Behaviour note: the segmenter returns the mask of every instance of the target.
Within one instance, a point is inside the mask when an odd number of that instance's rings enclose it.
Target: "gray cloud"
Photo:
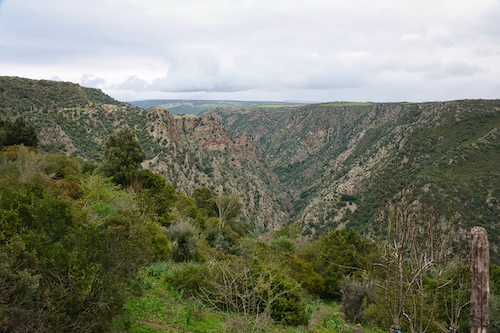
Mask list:
[[[80,84],[86,87],[99,88],[106,83],[106,80],[102,78],[96,76],[92,74],[83,74],[80,79]]]
[[[477,65],[471,65],[466,63],[462,61],[454,61],[447,63],[443,64],[438,68],[434,71],[428,73],[429,78],[436,78],[440,79],[454,77],[469,76],[473,76],[477,74],[484,73],[486,70]]]
[[[110,0],[66,1],[8,0],[0,3],[0,75],[13,75],[43,78],[53,77],[98,87],[120,99],[201,97],[205,98],[317,100],[439,100],[453,98],[497,98],[500,73],[498,17],[500,13],[500,2],[491,0],[478,0],[474,2],[439,1],[357,0],[346,2],[315,0],[275,0],[270,2],[245,0],[184,0],[160,1]]]
[[[444,63],[440,61],[435,60],[433,61],[425,62],[423,63],[409,64],[404,67],[404,70],[410,73],[415,74],[422,74],[426,77],[433,79],[444,79],[452,77],[469,76],[485,73],[486,71],[485,69],[477,65],[472,65],[460,60],[456,60]]]
[[[117,87],[114,88],[121,90],[130,90],[139,92],[142,91],[146,90],[148,86],[148,82],[139,78],[137,75],[133,75],[128,77],[125,81],[115,86]]]

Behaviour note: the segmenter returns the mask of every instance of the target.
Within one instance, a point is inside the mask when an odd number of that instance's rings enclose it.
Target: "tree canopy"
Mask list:
[[[38,145],[38,139],[37,134],[35,128],[31,125],[27,124],[23,117],[19,117],[14,120],[2,120],[0,117],[0,148],[5,146],[22,144],[26,146],[30,146],[35,147]]]
[[[146,157],[145,153],[137,139],[133,130],[129,128],[125,128],[112,134],[109,138],[105,148],[105,159],[103,165],[103,170],[106,175],[112,177],[115,183],[126,186],[131,184],[132,180],[136,174],[140,167],[140,163],[144,161]]]
[[[130,280],[136,276],[138,269],[154,258],[164,260],[168,253],[168,241],[157,225],[142,215],[132,196],[101,175],[83,175],[78,167],[77,159],[61,155],[51,155],[21,146],[10,146],[0,151],[0,296],[2,303],[0,310],[0,332],[104,332],[112,318],[118,313],[131,290]]]

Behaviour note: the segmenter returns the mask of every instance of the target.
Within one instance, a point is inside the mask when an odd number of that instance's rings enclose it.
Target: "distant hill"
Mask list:
[[[239,108],[262,107],[273,107],[296,106],[307,104],[309,103],[302,102],[279,102],[239,101],[217,100],[143,100],[139,101],[134,101],[129,103],[135,106],[146,109],[155,106],[160,107],[168,111],[172,114],[199,114],[205,111],[218,107],[232,107]]]
[[[0,118],[14,118],[21,115],[39,131],[40,147],[45,151],[60,152],[98,162],[102,161],[105,143],[110,135],[119,128],[128,127],[133,128],[147,156],[144,166],[160,173],[180,191],[190,195],[195,188],[201,186],[209,187],[216,194],[236,194],[244,204],[243,209],[243,221],[251,224],[253,228],[263,230],[277,228],[286,224],[288,215],[280,209],[281,196],[283,192],[278,184],[277,179],[263,162],[251,138],[246,134],[232,135],[222,126],[219,118],[214,116],[200,117],[192,115],[180,116],[172,114],[159,107],[143,109],[115,101],[109,96],[96,94],[100,92],[69,83],[3,77],[0,81]],[[86,93],[94,91],[95,95]],[[23,87],[16,89],[10,87]]]
[[[264,160],[277,176],[287,192],[287,208],[292,214],[291,219],[301,224],[305,233],[316,235],[338,228],[351,227],[369,234],[374,226],[377,212],[382,202],[389,200],[401,190],[411,188],[417,198],[423,198],[429,193],[434,193],[434,204],[465,226],[480,225],[488,228],[495,253],[499,251],[500,237],[500,167],[500,100],[463,100],[446,102],[426,103],[331,103],[304,106],[294,109],[216,109],[209,112],[219,115],[228,129],[234,133],[246,133],[252,136]]]
[[[100,89],[88,88],[73,83],[47,80],[34,80],[25,78],[0,76],[0,105],[3,109],[18,110],[43,110],[69,108],[93,106],[100,104],[122,105],[124,104],[103,93]]]
[[[102,159],[104,142],[114,130],[127,126],[134,129],[147,155],[144,166],[159,172],[180,190],[189,195],[196,186],[207,186],[217,193],[236,193],[243,201],[245,220],[261,231],[280,227],[293,221],[301,226],[304,234],[316,237],[333,229],[352,227],[370,236],[376,226],[376,217],[382,203],[392,199],[403,190],[413,190],[417,201],[425,201],[432,194],[432,204],[447,218],[453,218],[465,228],[475,225],[485,226],[490,234],[490,245],[496,259],[500,258],[500,132],[500,100],[470,100],[424,103],[359,103],[339,102],[297,106],[250,102],[248,107],[210,102],[210,108],[199,115],[174,115],[158,107],[142,109],[118,102],[98,91],[68,83],[0,77],[0,116],[9,118],[22,115],[39,130],[42,149],[59,151],[97,161]],[[201,108],[208,101],[176,101],[178,106],[191,104]]]

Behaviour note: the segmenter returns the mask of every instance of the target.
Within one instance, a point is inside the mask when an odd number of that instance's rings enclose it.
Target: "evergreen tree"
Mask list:
[[[35,129],[32,125],[27,124],[23,117],[20,117],[13,121],[5,120],[0,119],[0,148],[5,146],[22,144],[26,146],[31,146],[36,147],[38,144],[38,138]]]
[[[140,163],[145,160],[146,156],[133,131],[129,128],[124,128],[110,136],[106,144],[105,157],[103,165],[104,173],[108,176],[113,177],[114,182],[125,186],[130,185],[132,180],[140,167]]]
[[[194,189],[192,196],[197,206],[202,212],[206,217],[218,217],[218,208],[216,202],[216,198],[212,194],[209,188],[205,187],[199,187]]]

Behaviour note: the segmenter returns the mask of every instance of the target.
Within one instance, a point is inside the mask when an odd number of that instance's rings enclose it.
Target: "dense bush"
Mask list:
[[[185,264],[176,265],[174,269],[165,278],[165,282],[169,283],[178,290],[186,297],[193,296],[199,296],[200,290],[208,278],[209,270],[208,266],[202,264],[196,263],[183,263]]]
[[[376,254],[376,247],[374,243],[364,239],[356,232],[351,229],[349,230],[337,230],[319,238],[303,248],[299,252],[299,258],[307,262],[312,263],[315,272],[320,275],[324,282],[324,289],[320,296],[340,301],[342,297],[341,288],[341,282],[345,275],[360,276],[364,270],[368,268],[371,261]]]
[[[199,257],[197,251],[197,243],[199,236],[199,232],[197,228],[189,222],[185,221],[181,221],[170,226],[167,231],[167,234],[173,245],[173,252],[172,256],[175,262],[181,262],[193,260],[197,260]]]
[[[33,126],[27,124],[23,117],[19,117],[14,120],[2,120],[0,117],[0,148],[11,145],[17,145],[22,144],[26,146],[30,146],[35,147],[38,145],[38,139],[37,134]]]
[[[137,270],[151,259],[156,247],[156,255],[165,258],[160,249],[165,245],[166,239],[157,229],[151,228],[151,222],[143,219],[133,203],[133,198],[116,188],[103,177],[93,176],[83,179],[74,168],[73,159],[61,156],[51,156],[22,147],[12,147],[0,153],[0,273],[0,332],[104,332],[113,317],[118,314],[131,288],[129,281],[136,276]],[[78,196],[71,195],[65,184],[70,181],[77,187]]]
[[[302,297],[301,288],[299,284],[288,276],[278,267],[255,261],[247,261],[238,256],[230,259],[215,262],[210,268],[210,272],[200,289],[205,301],[220,310],[224,311],[241,313],[248,317],[255,317],[261,315],[268,316],[278,323],[285,325],[301,325],[306,323],[305,303]]]
[[[274,295],[278,294],[279,296],[271,303],[271,318],[276,322],[285,325],[290,325],[295,326],[307,324],[307,320],[305,308],[305,303],[302,297],[300,285],[295,281],[283,275],[277,275],[271,283],[271,291]]]
[[[172,214],[172,210],[180,194],[175,189],[172,184],[167,183],[165,179],[158,174],[154,173],[149,170],[139,170],[134,181],[134,188],[139,194],[138,199],[143,210],[143,213],[147,215],[152,219],[156,221],[163,226],[167,227],[177,218]]]
[[[302,288],[310,294],[317,295],[323,294],[324,290],[324,280],[322,276],[315,272],[312,263],[304,261],[302,259],[290,254],[285,254],[282,259],[285,266],[289,269],[289,273],[299,284],[300,282]]]
[[[341,281],[342,297],[342,309],[346,316],[346,319],[352,322],[364,322],[365,320],[363,313],[367,306],[374,301],[373,284],[366,278],[352,278],[346,277]]]

